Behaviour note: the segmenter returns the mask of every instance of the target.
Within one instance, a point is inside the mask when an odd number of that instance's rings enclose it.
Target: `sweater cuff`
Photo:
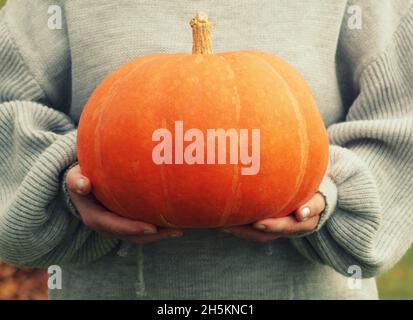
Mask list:
[[[321,212],[319,221],[314,231],[319,231],[330,217],[336,209],[337,201],[337,186],[329,176],[326,174],[320,185],[318,191],[325,199],[325,209]]]
[[[74,216],[79,219],[81,219],[81,217],[75,206],[72,201],[71,198],[67,189],[66,178],[69,171],[72,168],[78,164],[78,162],[75,162],[66,169],[63,175],[62,183],[61,187],[62,187],[63,194],[64,204],[65,209],[71,213]]]

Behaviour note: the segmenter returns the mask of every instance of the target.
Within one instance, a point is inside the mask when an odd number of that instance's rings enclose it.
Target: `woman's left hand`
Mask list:
[[[317,192],[310,200],[290,215],[282,218],[269,218],[258,221],[250,225],[230,227],[223,229],[234,235],[245,239],[262,242],[271,241],[281,237],[290,237],[313,231],[317,227],[321,214],[326,206],[324,197],[319,193]]]

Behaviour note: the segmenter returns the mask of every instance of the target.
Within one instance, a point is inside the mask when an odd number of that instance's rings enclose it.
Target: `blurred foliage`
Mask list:
[[[43,300],[47,299],[47,275],[46,271],[38,269],[20,268],[6,264],[5,262],[0,261],[0,300]]]
[[[12,267],[0,262],[0,299],[44,299],[47,297],[46,288],[47,275],[44,271],[28,269],[20,269]],[[378,278],[378,286],[381,299],[413,299],[413,247],[400,262],[396,267]],[[6,0],[0,0],[0,8],[5,4]]]

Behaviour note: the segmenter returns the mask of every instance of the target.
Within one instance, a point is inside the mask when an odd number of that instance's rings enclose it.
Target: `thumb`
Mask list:
[[[90,193],[91,191],[91,184],[89,179],[81,174],[81,170],[79,165],[75,166],[69,170],[66,176],[66,183],[68,190],[69,190],[74,193],[81,195],[86,195]]]

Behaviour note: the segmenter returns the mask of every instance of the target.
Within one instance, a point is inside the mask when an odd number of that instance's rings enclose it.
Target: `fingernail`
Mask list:
[[[78,193],[82,193],[83,191],[83,187],[85,183],[85,179],[81,177],[81,178],[78,179],[76,183],[77,191]]]
[[[158,231],[151,229],[146,229],[142,232],[145,234],[154,234]]]
[[[265,230],[267,228],[266,225],[260,224],[255,224],[252,226],[256,229],[261,230]]]
[[[302,209],[300,213],[302,220],[307,220],[310,215],[311,212],[309,207],[306,207]]]
[[[173,233],[173,235],[172,233],[170,237],[175,238],[181,237],[183,234],[181,233]]]

